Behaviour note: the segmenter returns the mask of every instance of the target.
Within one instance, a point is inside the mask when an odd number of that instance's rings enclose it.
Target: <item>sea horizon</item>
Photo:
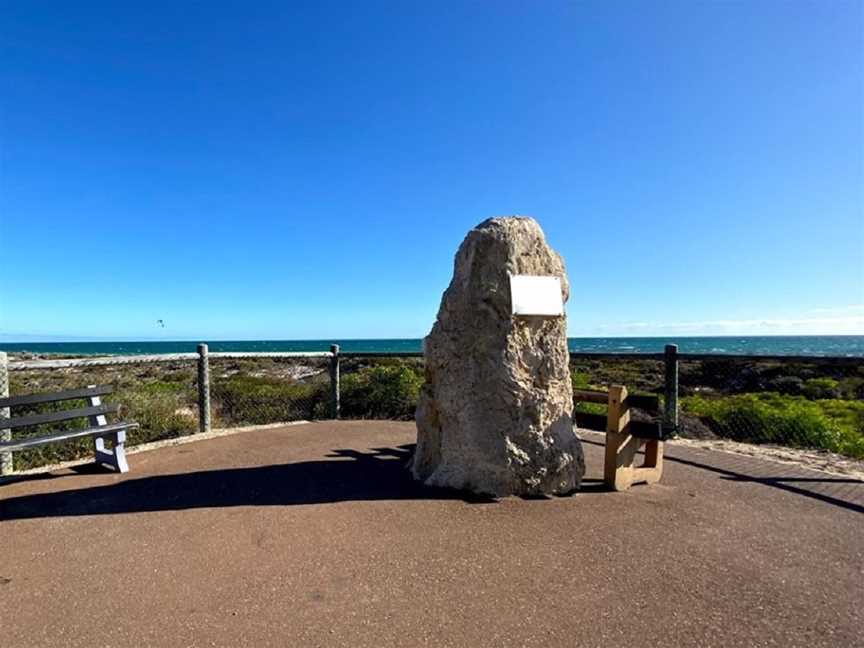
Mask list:
[[[339,339],[272,340],[93,340],[0,342],[0,351],[46,355],[137,355],[194,352],[199,342],[207,342],[210,352],[310,352],[329,351],[331,344],[338,344],[344,353],[412,353],[421,351],[422,338],[343,338]],[[614,336],[595,337],[585,336],[567,337],[570,352],[601,353],[661,353],[666,344],[677,344],[680,353],[690,353],[756,355],[786,355],[864,357],[864,335],[833,335],[681,336],[640,336],[636,337]]]

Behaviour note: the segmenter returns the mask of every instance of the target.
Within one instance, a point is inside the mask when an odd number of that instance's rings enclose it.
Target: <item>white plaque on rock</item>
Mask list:
[[[512,315],[533,316],[560,316],[564,314],[563,308],[562,291],[560,278],[556,276],[511,275],[510,280]]]

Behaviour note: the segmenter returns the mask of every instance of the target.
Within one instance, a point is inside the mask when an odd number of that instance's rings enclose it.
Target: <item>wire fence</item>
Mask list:
[[[121,405],[120,419],[137,421],[141,427],[129,433],[128,445],[178,437],[219,428],[333,418],[411,420],[423,379],[423,360],[420,354],[370,354],[302,353],[208,353],[204,345],[201,353],[127,357],[13,361],[8,366],[8,392],[13,395],[58,391],[90,385],[112,384],[116,390],[105,400]],[[575,389],[605,389],[611,384],[625,385],[631,393],[658,395],[665,408],[671,403],[677,415],[675,430],[683,438],[728,439],[750,443],[767,443],[827,450],[864,459],[864,358],[845,358],[679,355],[674,360],[677,381],[670,383],[670,359],[662,354],[575,354],[571,355],[571,374]],[[90,453],[90,442],[81,440],[47,445],[15,453],[14,468],[18,470],[80,457]],[[44,427],[14,429],[15,438],[45,433]],[[53,407],[44,405],[11,411],[11,416],[21,416]],[[600,405],[579,402],[576,410],[593,412]],[[0,366],[0,392],[4,384]]]
[[[864,458],[864,359],[770,358],[717,358],[682,361],[680,369],[680,408],[679,433],[683,436],[699,438],[721,438],[750,443],[766,443],[826,450],[857,458]]]
[[[765,356],[735,356],[680,354],[678,358],[678,417],[676,432],[681,437],[699,439],[728,439],[747,443],[779,445],[826,450],[857,458],[864,458],[864,358]],[[664,367],[658,356],[570,354],[574,386],[584,388],[601,388],[609,384],[624,384],[632,391],[664,395]]]
[[[210,361],[210,394],[212,425],[218,428],[327,418],[329,414],[330,379],[328,370],[329,358],[312,357],[308,358],[281,358],[261,357],[257,358],[218,358]]]

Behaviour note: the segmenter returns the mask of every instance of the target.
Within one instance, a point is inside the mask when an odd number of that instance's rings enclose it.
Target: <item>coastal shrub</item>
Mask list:
[[[571,381],[574,389],[591,389],[592,387],[590,380],[590,374],[585,371],[574,370],[571,374]]]
[[[851,376],[849,377],[845,377],[838,381],[838,389],[840,394],[840,398],[850,400],[864,400],[864,378]]]
[[[693,371],[686,374],[682,373],[682,384],[687,385],[692,384],[703,388],[708,387],[715,391],[729,393],[753,392],[762,391],[765,385],[761,373],[754,365],[719,357],[698,361]]]
[[[664,378],[662,362],[650,359],[645,360],[639,359],[614,359],[590,360],[576,359],[571,364],[571,376],[575,388],[589,388],[604,389],[610,384],[625,384],[629,389],[652,393],[659,391],[662,387]]]
[[[178,381],[171,381],[167,380],[155,380],[151,382],[143,383],[133,386],[127,384],[124,388],[128,391],[136,391],[147,394],[158,395],[167,394],[179,396],[185,393],[193,393],[196,387],[195,385],[188,385]]]
[[[312,419],[323,410],[320,405],[326,401],[327,395],[326,385],[320,382],[298,382],[270,377],[236,374],[229,377],[215,380],[211,388],[211,404],[220,425],[250,425]]]
[[[816,401],[818,405],[827,416],[838,425],[849,430],[855,430],[862,439],[864,439],[864,402],[860,401],[853,401],[836,399]]]
[[[359,369],[358,371],[342,376],[340,385],[341,397],[341,413],[344,418],[379,419],[409,419],[413,418],[420,389],[424,381],[423,375],[419,369],[404,363],[389,363]]]
[[[744,442],[777,444],[824,449],[857,458],[864,458],[864,403],[856,401],[827,400],[809,400],[802,396],[792,396],[771,392],[756,393],[713,398],[692,395],[681,400],[684,412],[701,417],[718,436]]]
[[[575,370],[571,372],[571,380],[574,390],[580,389],[583,390],[595,390],[606,389],[598,385],[591,384],[591,375],[585,371]],[[576,401],[574,404],[574,412],[604,415],[606,414],[606,408],[603,404]]]
[[[803,385],[802,393],[808,398],[812,400],[821,399],[832,399],[840,397],[839,389],[839,385],[838,381],[831,378],[826,378],[812,378],[805,381]]]
[[[769,391],[775,391],[782,394],[793,395],[799,395],[803,393],[804,389],[804,382],[799,376],[780,376],[770,381],[767,385]]]
[[[606,416],[607,412],[607,406],[598,403],[582,402],[574,402],[574,412],[579,413],[596,414]]]
[[[197,412],[195,402],[195,395],[176,383],[157,383],[148,383],[135,387],[125,387],[116,391],[107,399],[121,404],[121,419],[137,422],[140,427],[127,433],[127,444],[133,445],[183,436],[194,433],[197,428]]]

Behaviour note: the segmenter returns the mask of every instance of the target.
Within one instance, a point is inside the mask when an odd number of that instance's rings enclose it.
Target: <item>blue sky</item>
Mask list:
[[[534,215],[566,262],[573,291],[568,309],[570,335],[679,335],[773,333],[864,333],[864,6],[859,2],[342,2],[276,3],[0,3],[0,334],[7,340],[26,336],[237,339],[416,337],[428,332],[451,274],[453,254],[468,229],[491,215]]]

